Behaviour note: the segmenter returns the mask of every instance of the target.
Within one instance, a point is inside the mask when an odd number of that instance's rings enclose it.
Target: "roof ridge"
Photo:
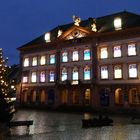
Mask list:
[[[139,15],[135,13],[129,12],[125,10],[123,11],[117,12],[112,14],[108,14],[104,16],[98,17],[95,18],[98,19],[105,18],[110,16],[110,17],[121,14],[129,14],[137,16],[140,16],[140,15]]]

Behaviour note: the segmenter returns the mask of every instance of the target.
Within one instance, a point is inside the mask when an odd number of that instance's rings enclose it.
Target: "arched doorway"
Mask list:
[[[100,102],[101,106],[109,106],[109,97],[110,99],[109,94],[110,92],[108,88],[102,88],[100,92]]]
[[[29,96],[28,97],[31,103],[35,103],[36,101],[36,90],[31,90],[31,92]]]
[[[90,105],[91,97],[91,90],[90,89],[86,89],[84,93],[84,105],[88,105],[86,106]]]
[[[117,88],[115,91],[115,104],[123,104],[123,96],[122,89],[121,88]]]
[[[140,104],[140,94],[137,90],[136,88],[133,88],[129,90],[129,103],[132,104]]]
[[[78,90],[74,89],[76,90],[72,90],[72,101],[74,105],[78,105],[79,103],[80,94],[79,94]]]
[[[28,94],[27,90],[23,90],[21,97],[21,102],[26,103],[27,101],[27,94]]]
[[[46,90],[40,90],[40,100],[41,104],[44,104],[46,100],[45,91]]]
[[[53,89],[50,89],[48,92],[48,105],[54,105],[55,101],[55,93]]]
[[[61,96],[61,103],[63,104],[67,104],[68,100],[68,91],[69,90],[65,89],[63,91],[62,89]]]

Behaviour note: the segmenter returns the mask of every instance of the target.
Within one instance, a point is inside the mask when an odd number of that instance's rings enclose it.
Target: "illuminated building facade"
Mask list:
[[[65,25],[59,26],[44,34],[34,40],[19,48],[20,54],[20,59],[22,71],[22,78],[20,87],[17,93],[22,104],[39,106],[40,105],[58,107],[62,106],[75,107],[91,107],[98,110],[102,109],[106,109],[110,111],[119,111],[125,109],[139,110],[140,102],[140,16],[129,12],[122,12],[98,18],[92,18],[82,21],[79,17],[73,16],[74,23],[72,23]]]

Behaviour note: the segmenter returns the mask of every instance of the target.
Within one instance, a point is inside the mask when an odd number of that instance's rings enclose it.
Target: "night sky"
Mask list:
[[[78,16],[82,20],[86,19],[90,17],[98,17],[126,10],[127,11],[135,13],[140,14],[140,1],[138,0],[1,0],[0,7],[0,48],[3,48],[4,56],[9,58],[9,63],[10,65],[19,63],[19,52],[15,49],[23,45],[55,27],[59,25],[66,24],[70,22],[73,22],[72,17],[74,15]]]

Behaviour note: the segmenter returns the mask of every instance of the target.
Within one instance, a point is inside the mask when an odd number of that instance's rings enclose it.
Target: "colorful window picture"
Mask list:
[[[100,50],[100,57],[101,59],[105,59],[108,58],[108,52],[107,47],[102,47]]]
[[[106,66],[101,66],[101,79],[108,79],[108,67]]]
[[[121,57],[121,46],[114,46],[114,57]]]
[[[45,78],[46,80],[45,75],[45,71],[41,71],[40,74],[40,82],[45,82]]]
[[[90,69],[89,65],[88,67],[87,65],[84,69],[84,80],[90,80],[91,78],[90,73],[91,75]]]
[[[135,64],[129,64],[129,78],[137,78],[137,72],[138,74],[137,69],[137,65]]]
[[[79,76],[78,72],[78,68],[76,66],[73,70],[72,75],[72,80],[78,80],[78,74]]]
[[[54,77],[55,79],[54,75],[55,77],[54,72],[55,71],[50,71],[49,80],[50,82],[54,82]]]
[[[128,56],[131,56],[136,55],[136,47],[134,43],[130,44],[128,44]]]
[[[64,68],[62,70],[62,78],[61,76],[62,81],[68,80],[67,79],[67,70],[68,69]]]
[[[72,60],[74,61],[78,61],[79,60],[79,56],[78,51],[73,51],[72,56]]]
[[[90,49],[86,49],[85,51],[84,49],[84,60],[90,60],[91,58],[91,53]]]
[[[55,64],[55,55],[53,54],[54,55],[50,55],[50,64]]]
[[[63,52],[62,55],[62,62],[68,62],[68,53],[67,52]]]
[[[122,69],[121,65],[118,65],[114,66],[114,77],[115,79],[119,79],[122,78]]]

